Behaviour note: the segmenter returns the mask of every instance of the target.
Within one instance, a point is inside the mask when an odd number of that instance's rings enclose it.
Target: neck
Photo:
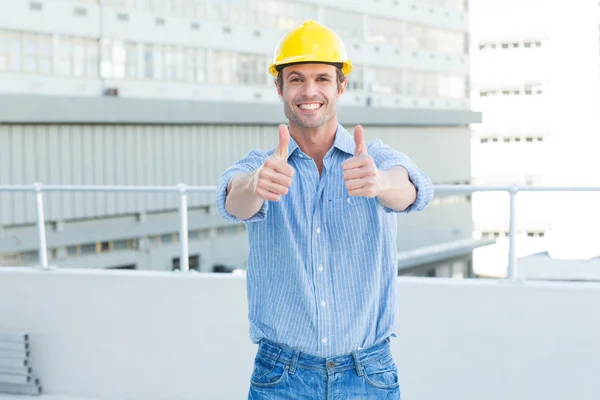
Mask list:
[[[320,164],[327,153],[334,143],[337,129],[337,118],[334,118],[319,127],[315,128],[304,128],[292,123],[290,120],[289,125],[289,130],[290,134],[304,153]]]

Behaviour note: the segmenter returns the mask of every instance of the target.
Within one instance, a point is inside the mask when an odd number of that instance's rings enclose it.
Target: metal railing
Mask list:
[[[43,192],[105,192],[120,193],[124,192],[145,193],[176,193],[179,197],[179,215],[180,219],[179,230],[180,252],[180,261],[179,265],[181,271],[189,271],[188,215],[187,198],[188,193],[214,193],[216,190],[216,186],[189,186],[184,184],[180,184],[175,186],[113,186],[75,185],[43,185],[39,183],[35,183],[31,185],[0,186],[0,192],[34,192],[35,196],[37,212],[37,225],[39,245],[38,250],[40,266],[44,269],[49,269],[47,251],[43,197]]]
[[[39,244],[39,262],[42,269],[49,269],[47,251],[43,197],[43,192],[100,192],[175,193],[179,196],[179,212],[180,222],[179,227],[180,249],[180,271],[189,271],[188,209],[187,204],[187,193],[214,193],[217,186],[190,186],[183,184],[172,186],[108,186],[80,185],[43,185],[39,182],[32,185],[22,185],[0,186],[0,192],[34,192],[37,210],[37,225]],[[517,185],[503,186],[448,185],[447,185],[435,185],[435,195],[462,194],[471,194],[477,192],[508,192],[510,196],[508,269],[506,278],[512,280],[517,279],[516,234],[516,207],[517,193],[523,192],[600,192],[600,187],[576,187],[522,186]]]

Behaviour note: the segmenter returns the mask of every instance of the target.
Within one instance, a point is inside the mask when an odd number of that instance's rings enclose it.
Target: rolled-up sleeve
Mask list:
[[[226,210],[226,205],[227,187],[231,178],[238,173],[243,172],[251,172],[260,167],[268,156],[263,150],[256,149],[248,153],[245,157],[238,161],[224,172],[221,176],[217,185],[216,200],[217,209],[219,214],[228,221],[234,223],[238,223],[242,222],[247,223],[255,222],[264,220],[265,217],[268,210],[268,201],[264,201],[259,211],[247,220],[242,220],[230,214]]]
[[[398,166],[405,168],[408,172],[410,180],[416,188],[417,196],[415,202],[404,210],[399,211],[383,206],[386,212],[408,213],[414,211],[418,211],[422,210],[429,204],[433,197],[434,193],[433,185],[431,181],[417,166],[415,162],[406,155],[384,144],[381,140],[377,139],[369,144],[368,149],[369,154],[374,160],[376,165],[379,170],[387,170],[393,167]]]

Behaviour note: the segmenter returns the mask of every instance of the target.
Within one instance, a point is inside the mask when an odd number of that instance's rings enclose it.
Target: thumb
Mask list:
[[[276,157],[283,160],[287,160],[288,156],[288,147],[290,140],[290,135],[287,127],[284,123],[279,126],[279,143],[275,153]]]
[[[354,155],[355,157],[360,155],[364,153],[365,155],[367,152],[367,147],[365,143],[364,138],[363,129],[361,125],[357,125],[354,130],[354,140],[356,144]]]

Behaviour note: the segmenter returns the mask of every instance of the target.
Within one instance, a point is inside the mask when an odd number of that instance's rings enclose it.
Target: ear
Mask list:
[[[344,92],[348,82],[348,78],[345,78],[343,82],[341,84],[339,88],[338,93],[336,97],[336,99],[340,97]]]

